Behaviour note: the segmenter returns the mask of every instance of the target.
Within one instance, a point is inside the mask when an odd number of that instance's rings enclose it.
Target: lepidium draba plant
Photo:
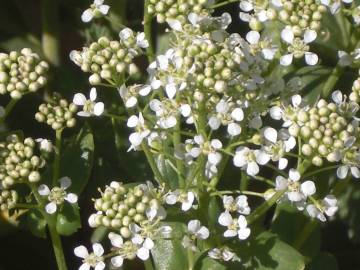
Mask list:
[[[86,93],[76,91],[70,99],[53,92],[47,95],[33,118],[53,132],[53,138],[25,138],[21,132],[5,131],[0,144],[0,210],[21,216],[28,216],[34,226],[29,228],[37,235],[46,236],[46,226],[53,244],[58,269],[67,269],[67,259],[63,253],[60,235],[71,235],[81,227],[80,213],[91,212],[85,225],[94,229],[93,239],[73,244],[74,256],[79,257],[79,270],[125,269],[137,259],[147,270],[222,269],[318,269],[319,261],[328,259],[313,242],[322,225],[335,218],[340,206],[338,200],[350,184],[360,177],[360,132],[359,123],[360,79],[359,74],[360,56],[359,1],[288,1],[284,0],[166,1],[144,0],[143,32],[122,25],[118,30],[118,36],[101,36],[69,54],[70,59],[89,79]],[[47,83],[49,65],[29,49],[0,55],[0,94],[9,94],[10,100],[5,108],[1,107],[0,121],[4,123],[17,101],[25,94],[36,91]],[[94,154],[94,137],[114,138],[114,150],[125,165],[127,157],[136,156],[138,164],[145,161],[150,171],[134,181],[128,181],[124,175],[119,174],[98,187],[98,193],[93,195],[90,211],[79,211],[79,204],[94,164],[104,162]],[[96,25],[113,12],[107,2],[95,0],[81,15],[82,22]],[[229,25],[238,20],[250,30],[241,34]],[[227,5],[237,8],[239,17],[217,11]],[[92,128],[98,121],[111,122],[111,129]],[[160,47],[155,37],[161,34],[166,42]],[[329,60],[324,50],[336,51]],[[125,141],[127,152],[121,148],[121,141]],[[313,244],[316,251],[307,250]],[[92,185],[99,185],[94,177]]]

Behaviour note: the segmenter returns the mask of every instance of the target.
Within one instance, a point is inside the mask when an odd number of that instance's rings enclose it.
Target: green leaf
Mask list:
[[[74,204],[64,203],[60,211],[57,216],[56,229],[59,234],[63,235],[68,236],[76,232],[81,226],[79,208],[77,204]]]
[[[181,243],[182,236],[184,231],[184,225],[181,223],[173,222],[168,224],[172,227],[172,239],[160,239],[155,242],[155,247],[151,251],[154,260],[155,270],[181,270],[188,269],[188,261],[187,252]]]
[[[338,270],[338,264],[336,258],[331,254],[325,252],[321,252],[318,256],[314,258],[314,259],[306,268],[306,270],[324,270],[322,269],[331,270]]]
[[[279,239],[289,244],[293,244],[302,232],[303,229],[310,220],[304,215],[297,210],[294,206],[287,203],[282,203],[277,208],[277,212],[276,217],[271,227],[271,232],[278,234]],[[320,250],[321,244],[321,231],[318,223],[315,228],[309,236],[302,246],[301,251],[303,255],[309,257],[313,257],[317,255]]]
[[[45,219],[43,217],[41,213],[37,210],[30,210],[27,214],[27,226],[34,235],[38,237],[45,238],[46,238],[46,227],[47,223]]]
[[[237,252],[244,266],[243,269],[260,270],[303,270],[305,267],[304,257],[297,251],[289,245],[282,241],[274,234],[267,232],[263,232],[254,239],[251,240],[237,249]]]
[[[88,181],[91,174],[93,164],[94,152],[94,141],[93,136],[89,127],[85,125],[80,132],[74,141],[68,145],[62,153],[60,165],[60,175],[70,177],[72,181],[72,185],[70,186],[69,190],[77,194],[81,194],[83,190],[86,186]]]

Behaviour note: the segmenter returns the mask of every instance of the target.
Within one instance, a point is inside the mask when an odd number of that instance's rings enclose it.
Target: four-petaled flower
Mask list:
[[[82,110],[77,113],[79,116],[88,117],[93,115],[98,116],[100,116],[104,111],[104,103],[102,102],[95,102],[95,101],[97,97],[97,93],[96,88],[92,87],[90,91],[90,99],[87,99],[84,94],[81,93],[77,93],[74,95],[73,102],[75,104],[83,107]]]
[[[82,13],[81,17],[82,21],[86,23],[91,21],[94,18],[99,18],[105,15],[107,15],[108,12],[110,7],[109,5],[104,5],[104,0],[94,0],[93,4],[87,9]]]
[[[75,248],[74,251],[75,255],[83,259],[83,263],[80,267],[79,270],[88,270],[92,267],[96,270],[101,270],[105,269],[105,265],[103,256],[104,252],[102,245],[98,243],[94,243],[92,247],[93,248],[93,252],[89,254],[89,253],[86,247],[82,245]]]

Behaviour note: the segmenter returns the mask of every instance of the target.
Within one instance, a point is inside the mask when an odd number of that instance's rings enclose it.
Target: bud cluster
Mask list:
[[[16,204],[18,200],[18,193],[14,190],[0,190],[0,210],[3,211],[13,208]]]
[[[208,1],[206,0],[149,0],[149,5],[147,5],[148,13],[152,15],[156,15],[157,22],[162,23],[169,19],[175,19],[185,23],[186,18],[190,11],[199,14],[206,13],[205,9],[204,9]]]
[[[69,128],[74,127],[76,123],[76,119],[74,118],[74,114],[77,110],[77,106],[73,103],[69,103],[66,99],[61,98],[61,97],[58,93],[54,93],[49,103],[44,103],[39,106],[39,111],[35,115],[35,119],[41,123],[45,123],[55,130],[59,130],[67,127]]]
[[[100,84],[102,80],[108,81],[119,80],[126,74],[132,74],[137,67],[133,64],[133,59],[143,53],[142,49],[147,47],[148,43],[145,39],[144,33],[138,33],[135,35],[132,30],[125,28],[119,33],[120,39],[119,41],[115,40],[111,41],[108,38],[104,37],[99,38],[97,42],[93,42],[89,47],[84,47],[82,51],[72,51],[70,55],[71,60],[85,72],[92,73],[92,74],[89,78],[90,85],[96,85]]]
[[[6,141],[0,144],[0,179],[2,187],[6,189],[17,183],[21,182],[26,181],[31,183],[40,181],[41,175],[40,177],[39,169],[45,165],[45,161],[39,156],[35,154],[35,148],[36,142],[31,138],[27,138],[22,141],[17,135],[9,135]]]
[[[282,8],[279,12],[278,16],[280,20],[286,25],[290,25],[293,31],[296,36],[302,36],[304,29],[311,29],[317,31],[319,30],[321,25],[322,13],[326,12],[327,8],[317,0],[305,0],[307,1],[299,0],[282,0]]]
[[[161,203],[160,200],[156,194],[156,190],[151,190],[144,184],[136,186],[132,188],[127,187],[121,183],[113,181],[101,194],[101,198],[95,199],[94,207],[98,212],[90,217],[89,222],[92,227],[104,226],[119,231],[122,237],[127,238],[131,237],[131,232],[129,228],[129,225],[134,223],[139,224],[149,219],[148,214],[151,209],[159,209]]]
[[[297,113],[293,115],[291,119],[293,123],[289,128],[289,133],[295,137],[300,136],[304,142],[301,148],[301,151],[304,155],[312,158],[312,163],[317,166],[322,166],[324,157],[330,162],[339,161],[340,155],[347,146],[359,132],[359,126],[340,112],[338,106],[334,103],[328,103],[322,99],[317,102],[315,106],[309,109],[300,109]]]
[[[47,73],[49,66],[46,62],[41,60],[39,56],[31,51],[31,49],[25,48],[19,52],[13,51],[8,54],[4,53],[0,53],[0,94],[4,94],[8,91],[13,99],[20,99],[24,93],[36,91],[47,83]]]

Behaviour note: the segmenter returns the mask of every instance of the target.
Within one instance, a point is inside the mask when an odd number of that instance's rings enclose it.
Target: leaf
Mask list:
[[[38,237],[45,238],[46,238],[46,227],[47,223],[46,221],[38,210],[30,210],[27,214],[27,226],[34,235]]]
[[[336,258],[331,254],[325,252],[321,252],[318,256],[314,258],[314,259],[306,268],[306,270],[324,270],[322,269],[331,270],[338,270],[338,264]]]
[[[274,234],[267,232],[263,232],[254,239],[243,245],[237,249],[238,256],[239,256],[244,266],[244,269],[269,270],[303,270],[305,267],[304,257],[297,251],[289,245],[282,241]]]
[[[178,176],[175,170],[173,169],[169,163],[169,160],[164,157],[164,155],[158,155],[157,160],[157,165],[161,174],[162,174],[165,180],[169,185],[171,189],[175,189],[178,188]]]
[[[61,157],[60,168],[60,175],[70,177],[72,181],[72,185],[70,186],[69,190],[77,194],[81,194],[83,190],[86,186],[90,176],[93,164],[94,152],[94,141],[93,136],[89,127],[85,125],[80,132],[73,143],[70,143],[63,152]]]
[[[81,226],[79,208],[77,204],[74,204],[64,203],[60,211],[57,216],[56,229],[59,234],[63,235],[68,236],[76,232]]]
[[[174,238],[170,240],[165,239],[161,239],[157,240],[154,247],[151,251],[154,260],[155,270],[181,270],[188,269],[188,260],[187,253],[185,249],[181,244],[181,240],[184,230],[184,225],[181,223],[173,222],[168,224],[172,227],[172,238]]]
[[[277,212],[276,217],[274,221],[271,226],[271,232],[276,233],[280,239],[286,243],[291,244],[295,242],[297,238],[302,232],[303,229],[309,221],[309,218],[304,215],[298,211],[295,207],[286,203],[282,203],[277,208]],[[320,225],[316,223],[316,226],[303,245],[301,251],[303,255],[309,257],[313,257],[317,255],[320,250],[321,244],[321,234]]]

